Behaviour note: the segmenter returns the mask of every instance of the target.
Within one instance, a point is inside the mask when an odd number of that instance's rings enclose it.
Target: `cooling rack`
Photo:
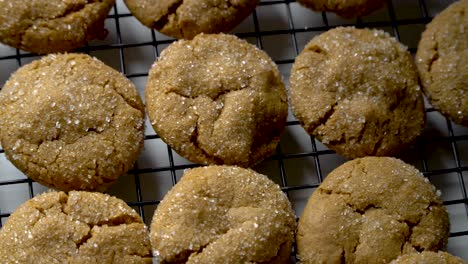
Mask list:
[[[350,20],[340,18],[331,13],[312,12],[291,0],[263,0],[252,15],[232,32],[267,52],[278,65],[286,83],[289,79],[289,72],[295,57],[312,37],[337,26],[351,26],[383,29],[407,45],[413,54],[425,25],[438,13],[454,1],[440,0],[399,0],[387,1],[387,6],[369,16]],[[448,251],[468,260],[468,128],[459,126],[449,121],[426,103],[428,123],[423,135],[414,146],[399,157],[420,169],[440,191],[449,213],[451,224]],[[275,154],[253,169],[268,176],[280,185],[289,198],[299,218],[308,198],[330,171],[347,161],[304,132],[296,119],[290,113],[285,131]],[[105,22],[109,33],[106,39],[91,42],[79,51],[95,56],[124,74],[134,82],[143,98],[148,69],[164,48],[175,40],[143,26],[131,15],[122,0],[118,0]],[[197,166],[178,155],[158,137],[147,120],[145,134],[145,148],[133,169],[108,190],[109,193],[123,199],[141,215],[146,223],[150,224],[153,212],[164,195],[181,177],[185,169]],[[48,189],[30,180],[7,161],[4,152],[0,149],[0,228],[19,205],[28,199]],[[0,88],[18,67],[39,58],[39,56],[8,47],[0,45]],[[296,260],[293,252],[292,259]]]

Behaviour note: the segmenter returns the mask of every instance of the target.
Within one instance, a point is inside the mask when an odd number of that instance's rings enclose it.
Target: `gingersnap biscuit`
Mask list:
[[[400,256],[395,260],[390,263],[395,264],[418,264],[422,263],[427,264],[467,264],[467,262],[462,259],[445,252],[440,251],[436,253],[436,252],[425,251],[420,253],[414,253]]]
[[[114,4],[115,0],[95,0],[91,1],[83,0],[66,1],[60,0],[31,0],[27,1],[19,0],[5,0],[0,2],[0,41],[13,47],[36,53],[49,53],[70,51],[82,46],[88,41],[98,38],[104,37],[107,33],[104,27],[104,21],[107,15]]]
[[[416,56],[416,60],[424,92],[433,106],[442,113],[453,121],[464,126],[468,126],[468,14],[468,0],[463,0],[454,3],[438,15],[428,24],[426,29],[423,33],[418,48]]]
[[[200,33],[214,33],[227,32],[231,30],[239,24],[253,12],[260,0],[237,0],[235,1],[225,0],[130,0],[125,0],[127,7],[140,22],[148,27],[153,28],[164,34],[177,38],[191,39]]]
[[[202,34],[189,41],[183,40],[173,43],[161,53],[159,60],[155,63],[150,71],[146,88],[146,108],[153,127],[163,140],[182,156],[194,162],[204,164],[226,164],[247,167],[254,165],[273,153],[279,141],[281,133],[285,127],[288,109],[286,91],[277,67],[267,54],[250,44],[231,35],[206,35]]]
[[[50,55],[22,67],[13,74],[0,92],[0,131],[1,143],[7,158],[19,169],[32,179],[44,185],[62,190],[103,190],[119,177],[127,172],[135,162],[143,146],[144,131],[144,107],[136,89],[132,83],[118,72],[96,59],[83,54],[66,54],[62,55]]]
[[[257,173],[252,170],[231,166],[210,166],[187,170],[182,178],[168,193],[155,211],[151,226],[151,243],[156,256],[160,263],[287,263],[290,256],[295,226],[295,217],[287,198],[278,186],[265,176]]]
[[[351,18],[361,16],[365,16],[384,6],[386,0],[298,0],[298,2],[304,6],[316,11],[320,11],[333,12],[342,17],[347,18]]]
[[[0,258],[3,263],[152,263],[150,242],[147,229],[138,214],[120,199],[104,194],[79,191],[71,191],[68,195],[62,192],[50,192],[42,194],[27,201],[14,212],[0,231]]]
[[[369,156],[387,156],[394,155],[406,146],[412,143],[425,127],[425,113],[422,95],[418,82],[417,72],[410,54],[404,46],[381,30],[358,29],[351,27],[339,27],[331,30],[311,40],[297,58],[293,66],[290,81],[290,91],[292,110],[306,131],[339,154],[349,158]]]
[[[353,160],[342,165],[330,173],[310,198],[299,221],[296,240],[298,253],[302,263],[387,263],[401,255],[425,250],[434,251],[444,249],[447,243],[449,232],[449,219],[441,200],[437,195],[434,186],[415,168],[395,158],[383,157],[366,157]]]

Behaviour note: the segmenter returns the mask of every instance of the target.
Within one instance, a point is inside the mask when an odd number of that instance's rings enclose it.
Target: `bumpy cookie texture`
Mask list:
[[[299,221],[296,240],[298,252],[302,263],[387,263],[401,255],[425,250],[434,251],[444,249],[447,243],[449,232],[449,221],[447,213],[435,191],[434,186],[429,183],[417,169],[397,159],[385,157],[366,157],[347,162],[330,173],[325,180],[310,198]]]
[[[248,167],[254,165],[273,153],[285,127],[288,108],[285,88],[276,65],[265,53],[252,45],[231,35],[201,35],[190,41],[178,41],[165,49],[150,71],[146,89],[146,106],[152,125],[160,137],[182,156],[194,162],[204,164],[227,164]]]
[[[298,2],[306,7],[310,8],[316,11],[322,11],[333,12],[340,16],[347,18],[351,18],[361,16],[365,16],[382,7],[383,7],[386,1],[384,0],[298,0]]]
[[[291,249],[295,227],[295,218],[289,202],[278,186],[266,177],[251,170],[232,166],[210,166],[190,170],[185,173],[181,181],[170,190],[158,207],[154,215],[151,227],[151,241],[155,254],[162,263],[287,263],[291,253]]]
[[[162,33],[178,38],[193,39],[198,33],[213,33],[228,32],[236,26],[251,14],[260,0],[125,0],[126,5],[135,17],[148,27],[156,29]]]
[[[425,114],[423,100],[413,59],[405,47],[386,33],[378,30],[358,29],[348,27],[333,29],[311,40],[297,58],[292,68],[290,91],[292,110],[306,130],[339,154],[351,158],[370,156],[385,156],[394,155],[406,146],[412,143],[421,132],[425,125]]]
[[[400,256],[395,260],[390,263],[395,264],[421,264],[419,263],[428,264],[467,264],[468,262],[462,259],[445,252],[440,251],[436,253],[436,252],[425,251],[420,253],[414,253]]]
[[[5,225],[0,231],[0,257],[3,263],[152,263],[150,241],[147,229],[138,214],[121,200],[105,194],[75,191],[71,191],[68,195],[62,192],[51,192],[39,195],[23,204],[10,216]]]
[[[424,91],[432,105],[453,121],[462,125],[468,126],[468,0],[463,0],[453,4],[436,16],[423,33],[418,48],[416,56],[416,60]]]
[[[5,0],[0,2],[0,41],[13,47],[36,53],[48,53],[70,51],[75,49],[83,45],[90,40],[103,37],[107,34],[104,28],[104,21],[113,5],[115,0],[32,0],[28,1],[18,0]]]
[[[134,85],[118,72],[101,62],[86,55],[73,54],[50,55],[22,67],[12,75],[0,92],[0,128],[1,142],[7,157],[14,165],[34,180],[42,184],[62,190],[103,190],[131,167],[136,160],[143,146],[144,131],[144,107]]]

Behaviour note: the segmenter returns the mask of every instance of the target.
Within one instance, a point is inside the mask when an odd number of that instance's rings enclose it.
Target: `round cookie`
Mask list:
[[[151,248],[147,229],[138,214],[121,200],[105,194],[79,191],[71,191],[68,195],[62,192],[50,192],[39,195],[21,205],[9,218],[4,226],[0,231],[0,257],[4,263],[152,263]]]
[[[440,251],[438,252],[425,251],[420,253],[414,253],[401,256],[391,262],[393,264],[417,264],[421,263],[428,264],[467,264],[467,262],[462,259],[445,252]]]
[[[330,173],[310,198],[299,221],[296,240],[298,253],[302,263],[387,263],[403,254],[425,250],[436,251],[445,248],[449,234],[449,221],[447,213],[435,191],[434,186],[415,168],[398,159],[386,157],[367,157],[353,160],[342,165]]]
[[[98,1],[76,0],[72,1],[54,0],[32,0],[28,1],[18,0],[5,0],[0,2],[0,41],[13,47],[36,53],[49,53],[70,51],[82,46],[88,41],[94,39],[104,37],[107,33],[104,27],[104,22],[110,10],[114,4],[115,0],[102,0]]]
[[[225,164],[249,167],[259,162],[274,152],[286,123],[288,108],[286,91],[277,67],[267,54],[248,43],[234,36],[225,34],[211,35],[200,34],[191,41],[182,40],[174,43],[165,49],[150,71],[146,88],[146,108],[153,127],[163,140],[182,156],[194,162],[204,164]]]
[[[297,58],[292,68],[290,83],[290,94],[292,110],[307,132],[318,138],[321,142],[345,157],[352,158],[368,156],[389,156],[394,155],[406,146],[412,143],[425,127],[425,113],[422,94],[418,85],[417,73],[411,55],[403,45],[383,31],[340,27],[331,30],[311,40]]]
[[[62,55],[50,55],[22,67],[13,74],[0,92],[0,131],[1,143],[8,159],[29,177],[42,184],[65,191],[72,190],[103,190],[132,167],[143,147],[144,131],[144,107],[136,89],[132,83],[118,72],[98,60],[82,54],[66,54]]]
[[[420,76],[424,92],[433,106],[453,121],[464,126],[468,126],[468,14],[468,0],[463,0],[454,3],[438,15],[428,24],[426,29],[423,33],[418,48],[416,56],[416,61]]]
[[[228,32],[239,24],[253,12],[260,0],[237,0],[235,1],[225,0],[130,0],[125,0],[126,5],[132,13],[141,23],[162,33],[177,38],[191,39],[200,33],[213,33]]]
[[[156,256],[161,263],[288,263],[291,251],[295,226],[295,217],[289,201],[279,187],[265,176],[257,173],[252,170],[231,166],[211,166],[187,170],[182,178],[168,193],[155,211],[151,226],[151,243]]]
[[[347,18],[351,18],[361,16],[365,16],[384,6],[386,2],[385,0],[298,0],[298,2],[304,6],[316,11],[320,11],[333,12],[342,17]]]

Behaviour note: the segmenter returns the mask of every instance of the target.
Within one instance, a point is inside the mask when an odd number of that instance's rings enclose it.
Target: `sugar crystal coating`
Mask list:
[[[296,239],[299,257],[302,263],[387,263],[403,254],[427,250],[432,251],[443,250],[446,246],[449,234],[449,221],[447,211],[443,206],[440,198],[436,195],[435,187],[414,167],[394,158],[384,157],[365,157],[350,161],[342,165],[330,173],[309,200],[299,221]]]
[[[155,212],[151,227],[151,241],[153,248],[161,263],[174,262],[185,263],[286,263],[290,256],[295,226],[295,217],[288,200],[280,188],[265,176],[248,169],[230,166],[209,166],[186,171],[182,178],[165,197]]]
[[[8,159],[29,177],[42,184],[62,190],[80,189],[85,190],[103,190],[129,169],[136,160],[142,148],[144,136],[144,107],[134,85],[118,72],[101,62],[86,55],[73,54],[50,55],[22,67],[13,74],[0,92],[0,130],[1,142]]]
[[[105,194],[76,191],[71,191],[68,195],[62,192],[50,192],[37,196],[21,205],[8,219],[5,225],[0,231],[0,258],[2,263],[152,263],[148,231],[138,214],[121,200]]]
[[[252,166],[273,153],[285,127],[288,109],[286,91],[280,74],[274,62],[262,51],[250,44],[233,36],[223,34],[213,35],[202,34],[190,41],[183,40],[174,43],[165,49],[150,71],[146,89],[146,108],[154,129],[163,140],[182,156],[194,162],[204,164],[226,164],[247,167]]]
[[[425,126],[425,113],[423,100],[413,59],[405,47],[386,33],[380,30],[358,29],[351,27],[339,27],[322,34],[312,39],[297,58],[292,68],[290,83],[291,106],[294,113],[306,130],[339,154],[351,158],[370,156],[385,156],[394,155],[413,142]]]
[[[434,18],[432,22],[428,24],[426,30],[423,32],[416,56],[416,61],[420,75],[424,92],[433,106],[453,121],[464,126],[468,126],[468,14],[468,0],[463,0],[454,3]]]
[[[420,253],[415,253],[403,255],[392,261],[391,264],[421,264],[419,263],[428,264],[467,264],[468,262],[458,257],[452,255],[446,252],[441,251],[437,252],[424,251]]]

